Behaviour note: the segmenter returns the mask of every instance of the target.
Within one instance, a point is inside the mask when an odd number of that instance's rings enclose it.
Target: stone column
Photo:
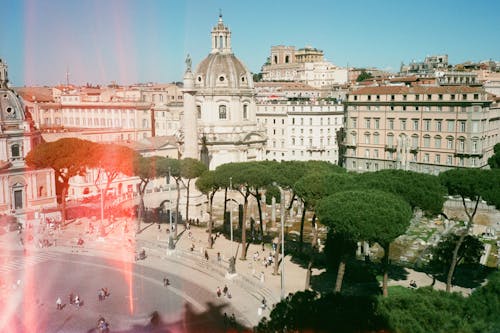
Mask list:
[[[183,158],[190,158],[199,159],[197,124],[197,113],[195,101],[195,95],[196,91],[194,87],[194,76],[189,67],[184,76],[184,87],[183,91],[184,107],[183,127],[184,129],[184,151]]]

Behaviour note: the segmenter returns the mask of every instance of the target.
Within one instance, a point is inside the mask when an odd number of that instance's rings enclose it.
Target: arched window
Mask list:
[[[285,58],[285,63],[289,63],[289,55],[286,55]]]
[[[226,105],[219,105],[219,119],[227,119],[227,112]]]
[[[244,120],[248,119],[248,106],[249,105],[245,104],[243,106],[243,118]]]

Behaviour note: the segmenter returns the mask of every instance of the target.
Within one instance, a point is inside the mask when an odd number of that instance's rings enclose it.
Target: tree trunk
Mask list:
[[[68,186],[67,185],[63,185],[61,193],[61,202],[62,210],[61,215],[62,221],[62,225],[64,225],[66,221],[66,195]]]
[[[316,253],[317,245],[317,230],[315,222],[316,216],[316,214],[314,214],[312,219],[313,233],[313,238],[311,243],[312,247],[311,255],[310,256],[306,274],[306,278],[305,289],[310,289],[310,282],[312,274],[312,269],[314,262],[314,258]],[[304,206],[304,210],[305,212],[305,208]]]
[[[311,256],[309,260],[307,269],[306,274],[305,286],[305,290],[309,290],[311,289],[310,282],[312,274],[313,261],[313,257]]]
[[[227,209],[228,193],[228,189],[226,186],[224,193],[224,204],[223,217],[225,223],[225,218]]]
[[[186,189],[186,211],[185,220],[188,221],[189,219],[189,214],[190,190],[190,183],[191,179],[188,179]]]
[[[386,297],[388,296],[388,288],[387,290],[388,284],[388,275],[389,257],[389,253],[390,243],[383,245],[384,252],[383,263],[383,281],[382,286],[383,292],[383,296]]]
[[[246,194],[244,200],[243,214],[241,235],[242,251],[240,260],[246,260],[246,254],[247,250],[246,243],[246,222],[248,203],[248,194]]]
[[[208,235],[208,242],[210,250],[213,246],[212,239],[213,217],[213,199],[215,192],[212,192],[209,196],[208,201],[209,199],[209,216]]]
[[[136,233],[139,233],[140,231],[140,226],[143,218],[144,212],[144,191],[140,191],[140,199],[137,219],[136,224]]]
[[[451,292],[452,282],[453,277],[454,273],[458,260],[457,261],[458,256],[458,252],[468,232],[464,232],[459,238],[459,239],[454,249],[450,266],[447,276],[446,285],[446,292]]]
[[[467,210],[467,206],[465,201],[465,197],[462,196],[462,201],[465,212],[469,219],[469,221],[466,229],[459,238],[459,239],[454,249],[450,266],[447,276],[446,285],[446,292],[451,292],[452,281],[455,269],[457,265],[458,260],[458,252],[473,223],[474,216],[475,216],[480,198],[479,195],[476,199],[475,206],[473,212],[471,213]]]
[[[256,191],[257,195],[256,197],[257,199],[257,203],[259,216],[260,226],[260,230],[262,237],[262,243],[264,242],[263,231],[263,224],[262,209],[260,201],[260,195],[258,191]]]
[[[304,208],[302,212],[300,228],[299,243],[299,251],[302,252],[303,248],[303,239],[304,227],[306,211],[306,205],[304,202]]]
[[[345,265],[346,267],[345,259],[341,259],[341,260],[339,263],[337,274],[336,282],[334,291],[336,292],[340,292],[341,290],[343,279],[345,271]]]

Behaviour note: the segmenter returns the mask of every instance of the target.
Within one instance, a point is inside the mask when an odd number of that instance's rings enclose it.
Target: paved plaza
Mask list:
[[[96,232],[88,234],[90,223],[96,224],[95,219],[85,217],[71,221],[60,230],[39,234],[35,227],[23,232],[24,243],[19,242],[20,236],[15,230],[0,236],[2,310],[0,314],[0,331],[9,330],[15,332],[69,332],[94,330],[99,316],[104,316],[111,324],[113,332],[138,332],[155,330],[151,317],[156,310],[161,323],[158,327],[166,327],[170,330],[181,332],[205,330],[217,332],[231,327],[231,316],[244,327],[250,328],[257,324],[262,315],[268,315],[273,303],[279,301],[281,293],[281,277],[272,275],[272,266],[266,267],[260,261],[254,261],[252,255],[257,251],[263,254],[260,245],[250,245],[246,261],[236,260],[236,274],[228,275],[228,260],[237,250],[238,244],[221,236],[216,239],[212,249],[207,248],[208,233],[204,227],[192,226],[188,232],[181,224],[175,250],[168,250],[168,225],[142,224],[140,233],[134,236],[132,219],[118,218],[112,223],[105,222],[106,236],[100,237]],[[302,289],[305,281],[305,270],[292,263],[286,257],[284,295]],[[85,304],[81,308],[68,304],[68,294],[72,292],[78,294]],[[97,291],[104,286],[112,290],[109,299],[98,302]],[[221,289],[228,287],[230,297],[216,294],[217,287]],[[258,310],[263,297],[269,305],[261,314]],[[147,259],[136,261],[135,256],[144,249]],[[56,310],[56,300],[59,296],[63,301],[63,310]],[[43,246],[42,239],[46,239],[51,246]],[[163,285],[165,277],[169,279],[168,288]],[[129,231],[125,232],[123,227],[127,222]],[[266,256],[271,249],[266,246]],[[83,239],[83,244],[78,244],[79,239]]]

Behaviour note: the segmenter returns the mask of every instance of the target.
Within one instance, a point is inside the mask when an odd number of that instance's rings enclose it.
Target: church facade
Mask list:
[[[210,54],[200,62],[194,71],[191,70],[191,59],[186,60],[187,68],[184,78],[184,157],[198,158],[206,163],[211,170],[222,164],[233,162],[258,161],[264,159],[265,154],[266,136],[264,126],[257,124],[254,83],[251,73],[241,61],[234,55],[231,45],[231,33],[229,29],[224,23],[220,14],[217,25],[211,30],[211,42],[212,48]]]
[[[35,129],[30,114],[25,112],[20,97],[8,87],[8,75],[7,66],[0,58],[0,214],[14,214],[21,217],[30,211],[36,211],[46,208],[52,208],[57,206],[54,170],[50,169],[31,170],[26,167],[25,157],[31,149],[42,141],[40,132]]]

